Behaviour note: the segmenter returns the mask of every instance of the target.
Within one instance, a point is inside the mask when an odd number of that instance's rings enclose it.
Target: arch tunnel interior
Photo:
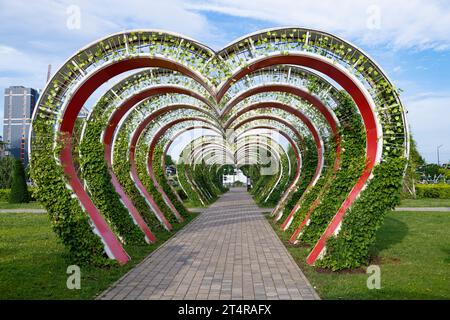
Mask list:
[[[386,212],[396,205],[409,153],[409,135],[405,109],[394,86],[376,62],[353,44],[326,32],[302,28],[280,28],[260,31],[240,38],[217,52],[194,40],[174,33],[151,30],[136,30],[117,33],[98,40],[80,50],[66,61],[47,83],[34,111],[30,133],[31,176],[37,187],[36,194],[47,210],[56,233],[77,261],[98,262],[113,259],[123,265],[131,259],[123,245],[131,243],[152,243],[158,241],[157,232],[172,232],[173,226],[191,215],[184,202],[198,207],[207,206],[226,190],[222,177],[228,170],[239,168],[252,183],[249,191],[259,205],[271,208],[270,216],[279,228],[288,234],[292,244],[306,243],[311,249],[307,259],[308,264],[335,269],[354,268],[366,262],[371,244]],[[83,108],[90,110],[86,118],[79,115]]]

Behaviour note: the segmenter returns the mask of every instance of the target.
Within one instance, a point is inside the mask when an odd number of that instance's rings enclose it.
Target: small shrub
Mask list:
[[[433,198],[450,199],[450,185],[446,184],[417,184],[416,187],[417,198]]]
[[[10,193],[10,189],[0,189],[0,202],[8,202],[9,200]]]

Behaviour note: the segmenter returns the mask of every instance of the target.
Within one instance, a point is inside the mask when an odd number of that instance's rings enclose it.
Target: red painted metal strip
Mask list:
[[[139,213],[132,203],[128,196],[127,196],[112,169],[112,144],[115,131],[118,125],[125,114],[138,103],[152,96],[170,93],[176,93],[190,95],[206,103],[208,102],[207,100],[192,91],[169,85],[165,86],[160,86],[146,89],[134,95],[120,104],[112,114],[103,135],[103,142],[105,146],[105,158],[112,181],[116,191],[120,196],[132,215],[142,219]],[[147,199],[151,205],[152,209],[167,230],[171,230],[172,226],[167,220],[151,196],[148,195]]]
[[[365,126],[366,134],[366,167],[363,173],[337,213],[333,218],[323,234],[311,252],[307,259],[308,264],[313,264],[314,262],[325,247],[326,240],[333,234],[341,223],[346,210],[354,201],[361,191],[369,177],[376,162],[378,146],[378,135],[376,121],[374,112],[364,94],[355,82],[346,74],[333,65],[313,56],[297,54],[273,56],[261,59],[241,70],[229,79],[220,89],[216,97],[217,101],[221,99],[233,82],[237,81],[246,75],[258,69],[279,64],[292,64],[301,66],[305,66],[325,74],[341,85],[346,92],[352,97],[360,112]]]
[[[299,140],[304,147],[304,141],[302,136],[292,124],[284,120],[277,117],[261,115],[262,116],[258,116],[252,117],[245,119],[234,127],[235,131],[241,126],[248,122],[257,120],[261,119],[272,120],[281,123],[287,127],[292,130]],[[296,157],[297,162],[296,171],[294,178],[292,182],[282,197],[277,205],[277,207],[282,205],[288,198],[290,193],[296,185],[298,181],[300,174],[301,160],[300,155],[295,147],[295,145],[291,143],[293,147]],[[286,133],[281,131],[277,131],[286,137],[287,137]],[[243,131],[245,132],[254,128],[253,127]],[[295,142],[289,136],[290,141]],[[258,126],[258,128],[263,128],[262,126]],[[271,127],[275,130],[277,128]]]
[[[167,153],[170,148],[170,147],[177,137],[186,132],[191,130],[198,129],[207,129],[215,131],[217,130],[216,128],[203,125],[199,126],[193,126],[185,128],[179,132],[177,132],[175,136],[171,137],[170,141],[165,145],[163,153],[163,157],[161,161],[162,167],[165,175],[166,170],[166,166],[165,161]],[[183,203],[183,201],[176,190],[175,189],[171,184],[170,186],[173,192],[181,203]],[[221,134],[218,130],[217,133]]]
[[[322,162],[323,156],[323,150],[320,142],[320,138],[318,133],[311,121],[308,117],[304,115],[301,111],[288,105],[282,103],[276,102],[261,102],[259,103],[252,104],[240,110],[234,115],[229,118],[225,125],[225,129],[236,119],[247,112],[260,108],[275,108],[283,110],[292,114],[299,118],[308,128],[312,134],[315,141],[318,157],[316,169],[313,177],[310,183],[307,188],[308,191],[312,186],[312,184],[320,174],[321,170],[320,166]],[[291,212],[287,219],[292,218],[292,216],[295,212]]]
[[[130,258],[106,222],[85,191],[77,174],[73,162],[71,148],[71,140],[75,123],[79,112],[87,100],[95,90],[110,79],[117,75],[130,70],[146,67],[161,67],[176,70],[196,80],[203,85],[211,93],[211,89],[193,72],[180,64],[165,59],[157,58],[150,59],[143,57],[134,57],[136,58],[124,59],[115,63],[102,68],[88,78],[73,92],[72,97],[68,102],[61,121],[59,132],[65,137],[64,144],[59,157],[69,184],[89,216],[106,247],[113,257],[121,264],[125,264]]]
[[[130,144],[129,156],[130,160],[131,168],[131,172],[133,179],[141,191],[149,201],[153,203],[161,218],[164,217],[161,210],[156,204],[151,196],[148,192],[140,180],[138,176],[137,171],[135,160],[135,148],[140,136],[144,130],[147,125],[153,120],[159,116],[167,112],[180,109],[192,109],[201,112],[206,112],[200,108],[195,106],[181,105],[170,105],[157,110],[151,114],[141,122],[135,131],[132,137]],[[160,186],[158,190],[159,191],[175,216],[179,221],[183,221],[183,219],[179,213],[175,208],[168,197]]]

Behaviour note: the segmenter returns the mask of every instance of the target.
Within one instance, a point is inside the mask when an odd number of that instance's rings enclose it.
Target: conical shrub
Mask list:
[[[28,203],[30,199],[29,193],[27,187],[24,168],[21,159],[16,159],[14,165],[12,180],[11,190],[9,199],[9,203]]]

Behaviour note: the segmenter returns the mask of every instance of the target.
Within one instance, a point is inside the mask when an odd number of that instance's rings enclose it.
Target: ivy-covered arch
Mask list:
[[[187,214],[175,189],[168,185],[164,161],[169,146],[180,130],[197,126],[215,128],[218,136],[229,144],[243,144],[229,155],[224,145],[214,147],[208,143],[199,145],[200,163],[178,165],[177,178],[184,192],[203,205],[214,200],[221,191],[220,174],[224,164],[232,161],[256,180],[263,181],[257,173],[262,166],[257,150],[259,138],[266,137],[258,129],[281,129],[290,147],[286,149],[274,141],[267,150],[280,165],[262,194],[267,198],[278,190],[278,204],[272,213],[285,232],[290,232],[292,243],[305,242],[313,246],[306,262],[336,269],[356,267],[365,261],[376,230],[382,221],[384,212],[394,206],[409,152],[407,120],[398,93],[382,70],[367,54],[343,39],[322,31],[300,28],[282,28],[261,31],[241,38],[217,52],[189,38],[163,31],[140,30],[117,33],[90,44],[68,59],[47,84],[34,111],[30,139],[32,177],[36,184],[37,196],[48,211],[56,232],[76,260],[83,262],[105,263],[105,255],[123,264],[130,260],[123,244],[159,241],[151,231],[160,228],[170,231],[171,225]],[[96,89],[119,74],[135,72],[109,89],[93,107],[83,126],[78,147],[74,129],[79,112]],[[230,140],[229,129],[234,129],[236,137]],[[188,159],[191,150],[188,144],[184,149]]]

